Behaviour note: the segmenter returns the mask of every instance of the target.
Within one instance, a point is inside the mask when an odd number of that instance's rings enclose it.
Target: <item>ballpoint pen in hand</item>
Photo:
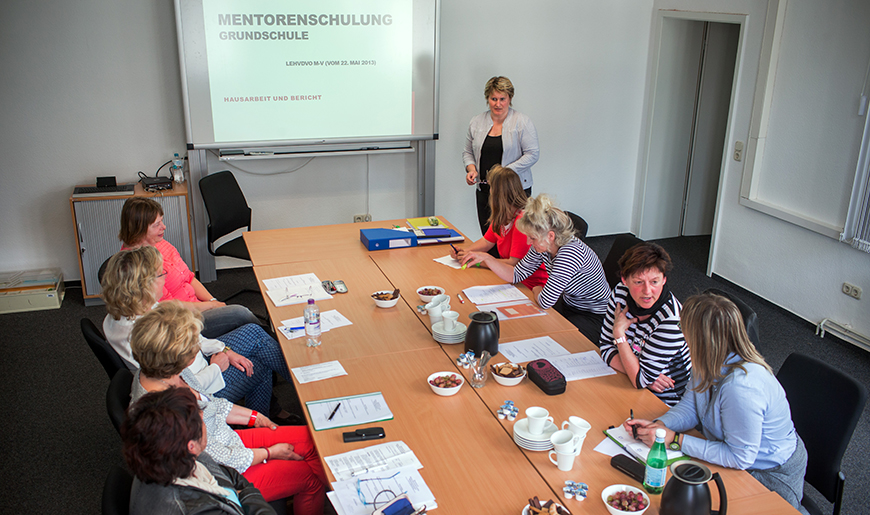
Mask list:
[[[638,430],[636,425],[632,425],[632,435],[634,439],[638,439],[638,434],[637,432]],[[633,409],[630,409],[630,420],[634,420],[633,413]]]

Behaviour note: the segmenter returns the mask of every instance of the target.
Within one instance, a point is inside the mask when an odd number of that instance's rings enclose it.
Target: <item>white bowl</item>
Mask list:
[[[608,511],[612,515],[636,515],[644,513],[649,508],[650,500],[649,496],[641,489],[627,485],[621,484],[617,484],[606,487],[601,493],[601,497]],[[645,509],[633,512],[624,511],[614,508],[607,503],[607,499],[610,495],[621,491],[626,491],[642,494],[646,503],[646,507]]]
[[[395,306],[401,297],[400,293],[395,299],[387,300],[379,300],[373,297],[372,298],[376,305],[381,308],[389,308]],[[392,291],[378,291],[371,294],[373,295],[377,294],[384,293],[392,294]]]
[[[440,294],[445,294],[445,289],[441,287],[437,286],[423,286],[417,289],[417,293],[419,297],[424,304],[428,304],[436,296]],[[435,295],[423,295],[420,291],[427,288],[438,289],[439,293]]]
[[[461,373],[444,371],[445,372],[437,372],[430,375],[427,379],[427,383],[434,393],[440,396],[451,396],[456,394],[462,387],[465,381]],[[460,384],[458,386],[447,388],[443,388],[434,386],[431,381],[438,377],[444,376],[447,375],[454,375],[460,380]]]
[[[525,368],[521,366],[523,373],[522,375],[517,377],[511,378],[506,377],[496,374],[492,369],[492,367],[498,367],[509,363],[503,362],[502,363],[498,363],[490,367],[490,372],[494,380],[499,384],[505,386],[513,386],[517,385],[525,378],[526,374]]]
[[[531,515],[530,505],[526,505],[522,511],[522,515]],[[542,504],[543,504],[547,501],[539,497],[539,501],[540,499]],[[564,506],[558,503],[553,503],[564,509]],[[542,514],[544,513],[546,512],[542,512]],[[574,513],[576,512],[571,512]]]

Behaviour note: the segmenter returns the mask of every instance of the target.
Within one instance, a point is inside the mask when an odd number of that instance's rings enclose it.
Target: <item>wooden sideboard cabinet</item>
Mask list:
[[[103,262],[120,250],[122,243],[117,239],[120,228],[120,215],[123,204],[131,195],[110,196],[71,196],[70,201],[80,268],[84,301],[86,305],[95,305],[102,304],[100,297],[101,288],[98,276],[98,271]],[[146,192],[138,182],[135,187],[134,196],[150,197],[160,203],[163,209],[166,228],[164,238],[177,248],[183,260],[194,270],[193,239],[191,214],[187,183],[173,183],[173,189],[156,192]]]

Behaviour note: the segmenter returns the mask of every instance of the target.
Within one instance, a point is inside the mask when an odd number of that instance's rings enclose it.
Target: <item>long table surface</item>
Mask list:
[[[255,264],[254,270],[262,290],[264,279],[314,272],[321,279],[343,279],[350,290],[318,304],[322,311],[336,309],[354,323],[323,334],[323,344],[317,348],[307,348],[303,338],[288,340],[279,333],[279,340],[290,368],[338,359],[349,375],[305,384],[294,381],[302,402],[381,390],[395,418],[374,424],[385,427],[387,440],[344,444],[340,435],[349,428],[312,432],[321,456],[328,456],[386,441],[405,440],[425,467],[420,471],[436,498],[439,513],[519,513],[529,497],[554,498],[575,513],[607,514],[606,507],[599,501],[601,489],[613,483],[634,483],[609,465],[610,458],[593,450],[603,437],[603,428],[620,423],[632,407],[637,417],[652,418],[666,411],[666,406],[647,390],[633,389],[622,374],[570,382],[565,394],[548,397],[526,378],[517,387],[502,387],[489,376],[486,386],[475,390],[466,383],[455,397],[437,397],[431,392],[425,378],[434,371],[468,372],[456,366],[455,358],[464,350],[464,345],[440,345],[432,339],[428,318],[416,312],[416,288],[423,285],[442,285],[451,296],[451,306],[466,320],[474,305],[458,303],[456,293],[469,285],[501,283],[493,273],[485,269],[455,270],[431,260],[449,252],[446,245],[368,252],[359,241],[358,231],[364,224],[345,225],[281,230],[265,238],[246,232],[246,242],[254,241],[259,262],[283,259],[267,265]],[[524,451],[512,442],[512,422],[497,419],[496,410],[507,399],[513,400],[521,410],[534,405],[546,407],[558,424],[572,414],[586,418],[593,426],[572,471],[562,472],[549,462],[548,453]],[[548,315],[501,322],[502,342],[548,335],[573,353],[596,349],[576,328],[550,309]],[[710,466],[724,477],[728,491],[730,512],[743,514],[796,512],[776,494],[772,494],[746,472]],[[588,503],[564,499],[561,489],[566,479],[586,481],[590,486]],[[403,299],[393,308],[377,309],[370,297],[371,292],[400,287]],[[302,315],[304,304],[276,308],[263,293],[273,324]],[[292,253],[266,251],[270,241],[294,242]],[[648,513],[657,513],[660,496],[651,496],[653,505]],[[371,222],[374,228],[405,221]],[[304,254],[295,248],[301,240],[307,242]],[[497,354],[491,363],[504,360]]]

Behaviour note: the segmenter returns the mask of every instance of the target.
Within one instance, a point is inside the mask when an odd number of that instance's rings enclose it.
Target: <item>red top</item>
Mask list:
[[[522,212],[519,212],[513,221],[507,227],[502,230],[503,235],[499,236],[493,232],[492,227],[488,228],[484,237],[486,240],[496,244],[497,249],[502,259],[506,259],[511,257],[522,259],[526,254],[531,246],[527,241],[527,237],[523,233],[516,229],[516,221],[522,216]],[[547,282],[548,275],[543,264],[530,276],[521,282],[530,289],[536,286],[542,286]]]

